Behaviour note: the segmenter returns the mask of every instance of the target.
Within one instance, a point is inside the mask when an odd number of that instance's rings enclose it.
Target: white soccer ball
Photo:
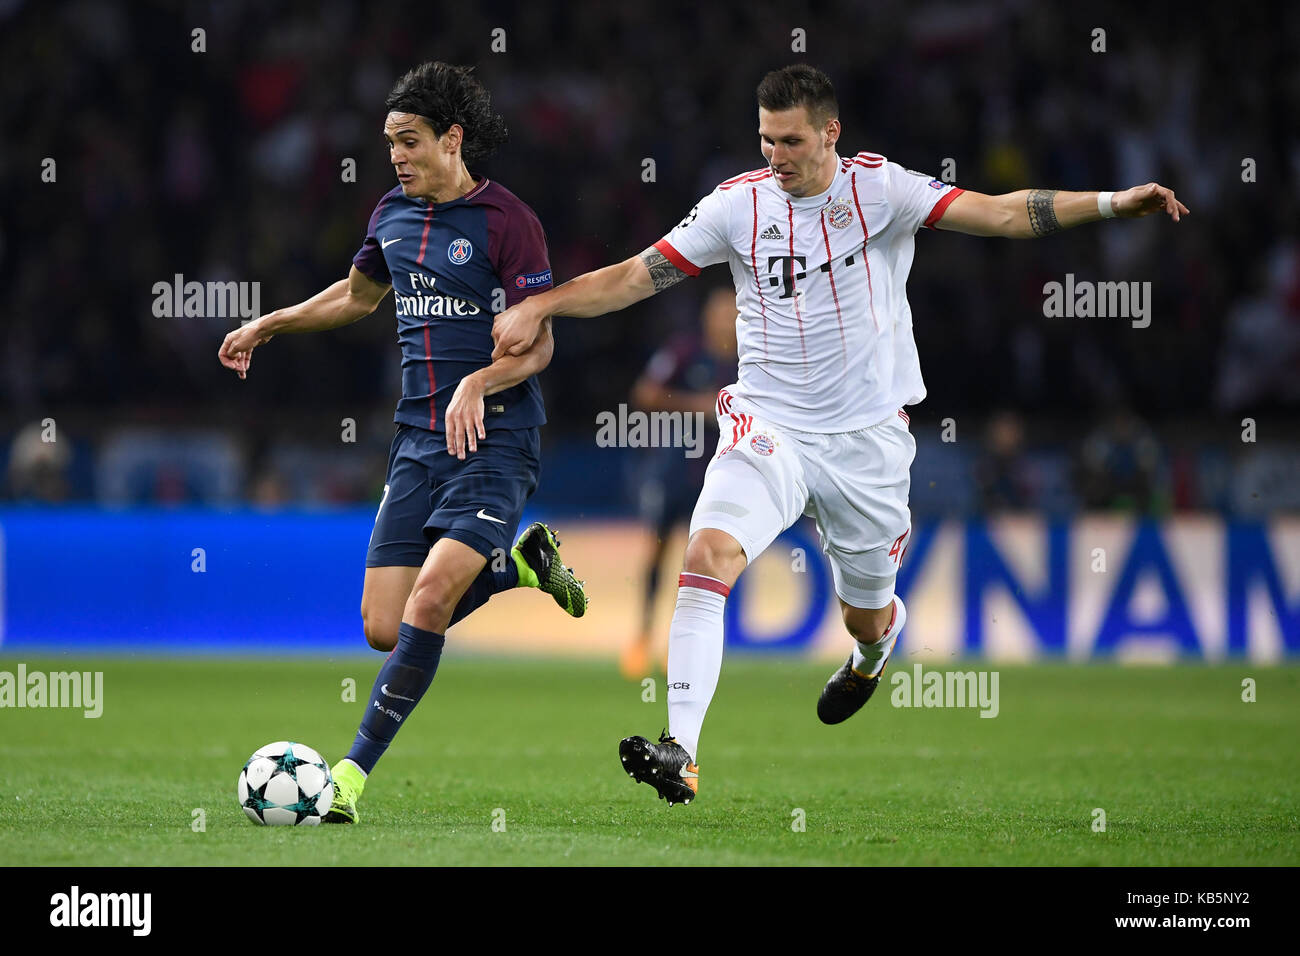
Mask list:
[[[287,741],[279,741],[260,748],[250,757],[239,774],[237,786],[237,797],[240,805],[251,820],[260,825],[318,825],[329,811],[335,793],[329,766],[318,752],[303,744]]]

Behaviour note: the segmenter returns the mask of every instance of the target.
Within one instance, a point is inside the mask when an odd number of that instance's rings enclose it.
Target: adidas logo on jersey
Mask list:
[[[772,224],[760,234],[759,238],[766,240],[770,239],[775,240],[783,239],[784,237],[776,224]]]

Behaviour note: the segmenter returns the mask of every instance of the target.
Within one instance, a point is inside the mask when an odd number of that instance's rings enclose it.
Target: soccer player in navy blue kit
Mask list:
[[[534,523],[511,545],[526,502],[538,484],[540,426],[546,419],[536,374],[548,365],[554,347],[549,328],[527,352],[491,361],[494,313],[553,285],[543,230],[533,210],[501,185],[469,172],[466,164],[490,155],[506,138],[505,122],[491,110],[490,95],[467,68],[428,61],[405,75],[387,96],[384,132],[399,185],[380,199],[348,276],[301,304],[271,313],[227,335],[218,357],[244,379],[255,347],[279,333],[333,329],[371,314],[393,288],[402,358],[402,389],[384,493],[370,542],[361,604],[365,633],[372,646],[391,652],[377,677],[352,749],[333,769],[337,795],[326,822],[356,822],[356,805],[367,776],[434,679],[447,628],[502,590],[519,586],[540,587],[575,618],[585,612],[586,598],[580,584],[559,559],[557,538],[542,524]]]

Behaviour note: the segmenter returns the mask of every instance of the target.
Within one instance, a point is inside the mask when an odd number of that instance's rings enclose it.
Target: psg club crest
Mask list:
[[[472,253],[472,245],[469,240],[462,238],[457,238],[451,242],[448,248],[448,257],[451,262],[456,265],[462,265],[470,260]]]
[[[841,199],[831,204],[827,211],[827,218],[831,226],[836,229],[843,229],[849,226],[853,220],[853,210],[851,205],[847,200]]]
[[[775,449],[775,444],[772,439],[763,434],[756,434],[751,439],[750,446],[758,454],[764,456],[768,456],[772,454]]]

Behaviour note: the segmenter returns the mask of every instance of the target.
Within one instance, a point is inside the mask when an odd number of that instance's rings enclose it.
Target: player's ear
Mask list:
[[[841,131],[840,121],[836,118],[828,119],[824,132],[824,137],[827,149],[832,148],[837,144]]]
[[[445,147],[449,152],[453,152],[459,149],[463,143],[464,133],[463,128],[458,124],[453,123],[446,131],[443,135],[442,140]]]

